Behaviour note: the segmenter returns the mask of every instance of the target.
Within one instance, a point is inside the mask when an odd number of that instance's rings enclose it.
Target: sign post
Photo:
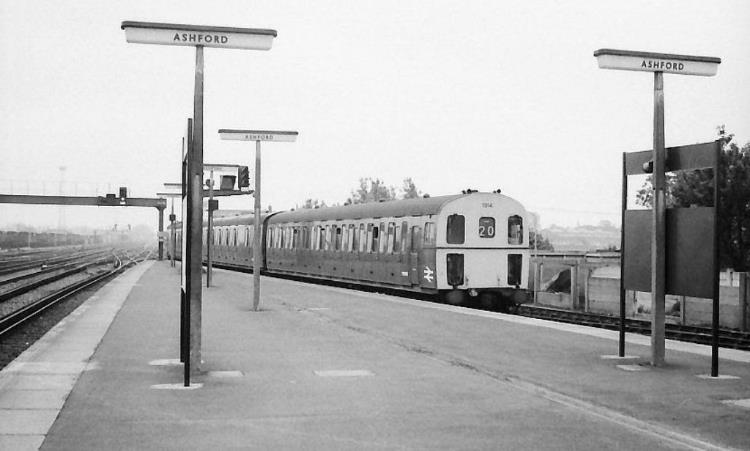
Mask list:
[[[185,386],[189,386],[189,369],[199,370],[201,359],[201,319],[202,297],[201,271],[202,265],[202,230],[203,124],[204,47],[258,50],[269,50],[277,34],[275,30],[190,25],[147,22],[123,21],[120,28],[125,31],[126,41],[132,43],[183,46],[193,46],[196,50],[194,101],[194,109],[192,130],[192,142],[189,142],[187,160],[187,175],[183,181],[187,194],[183,204],[187,204],[187,215],[183,217],[183,243],[190,241],[189,252],[183,254],[183,269],[187,264],[187,271],[183,270],[189,280],[186,285],[187,291],[185,295],[188,300],[189,354],[185,362]]]
[[[666,241],[665,146],[663,76],[664,72],[685,75],[711,76],[716,75],[721,59],[713,57],[682,55],[608,49],[598,49],[594,53],[600,68],[609,69],[654,72],[654,109],[653,152],[652,156],[653,168],[653,211],[652,220],[651,273],[652,323],[651,344],[652,350],[651,365],[656,366],[663,366],[665,362],[665,331]],[[624,356],[624,345],[620,344],[620,357]],[[621,291],[621,304],[625,301]],[[623,343],[623,332],[620,339]]]
[[[253,275],[254,279],[253,288],[253,311],[258,311],[260,299],[260,272],[262,264],[261,239],[261,217],[260,219],[261,208],[261,141],[292,142],[296,141],[298,135],[298,131],[281,131],[249,130],[219,129],[219,133],[222,140],[256,141],[255,164],[254,216],[253,251]]]

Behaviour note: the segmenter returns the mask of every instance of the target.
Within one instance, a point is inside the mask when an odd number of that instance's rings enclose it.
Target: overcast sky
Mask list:
[[[132,196],[153,197],[165,182],[179,182],[181,136],[192,112],[195,51],[192,47],[127,44],[120,23],[128,20],[274,29],[279,32],[270,51],[205,49],[205,163],[253,164],[254,144],[219,140],[218,128],[299,130],[297,143],[268,143],[263,146],[263,205],[286,210],[311,198],[343,203],[361,177],[378,177],[399,188],[404,178],[412,177],[420,190],[434,196],[459,192],[467,187],[487,191],[499,188],[540,215],[542,226],[588,224],[609,220],[619,223],[622,153],[652,148],[653,74],[599,69],[592,54],[599,47],[721,57],[717,77],[665,75],[666,143],[670,146],[714,140],[716,126],[724,123],[742,144],[750,140],[750,1],[411,1],[397,0],[359,1],[109,1],[3,0],[0,4],[0,140],[2,154],[0,192],[59,194],[61,167],[65,165],[63,194],[102,195],[127,185]],[[156,224],[156,210],[73,207],[66,209],[65,222],[69,225]],[[43,226],[57,226],[58,207],[1,205],[0,224],[27,222]],[[252,208],[250,198],[222,200],[222,208]]]

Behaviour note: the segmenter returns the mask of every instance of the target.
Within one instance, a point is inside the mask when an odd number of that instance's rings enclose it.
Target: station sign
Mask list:
[[[299,133],[295,131],[278,131],[256,130],[247,130],[219,129],[220,139],[227,140],[256,141],[295,142]]]
[[[599,68],[608,69],[671,73],[686,75],[715,76],[722,59],[714,57],[669,54],[611,49],[599,49],[594,52]]]
[[[237,49],[264,50],[270,50],[274,38],[277,34],[276,30],[244,28],[206,26],[194,25],[125,21],[120,24],[126,35],[126,41],[130,43],[187,46],[194,46]]]

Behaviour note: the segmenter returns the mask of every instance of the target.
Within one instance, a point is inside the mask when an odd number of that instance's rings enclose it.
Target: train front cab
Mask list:
[[[518,203],[509,197],[480,194],[475,194],[457,199],[445,205],[437,219],[437,240],[435,251],[437,287],[446,302],[459,305],[472,303],[487,308],[508,310],[526,301],[527,292],[529,256],[528,243],[528,229],[525,225],[525,209]]]

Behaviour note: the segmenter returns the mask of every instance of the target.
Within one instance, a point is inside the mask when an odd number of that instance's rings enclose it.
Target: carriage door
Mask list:
[[[409,268],[410,266],[409,276],[411,284],[415,286],[420,284],[419,273],[420,264],[419,263],[419,257],[422,245],[422,230],[420,226],[413,226],[411,229],[410,239],[409,260]]]

